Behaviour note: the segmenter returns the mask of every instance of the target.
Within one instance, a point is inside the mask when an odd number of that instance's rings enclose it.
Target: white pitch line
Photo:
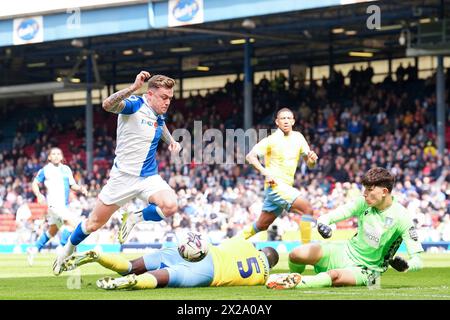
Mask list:
[[[359,292],[351,291],[334,292],[328,291],[311,291],[301,290],[302,293],[313,294],[336,295],[348,295],[371,296],[380,296],[378,297],[387,296],[392,296],[413,297],[419,297],[442,298],[446,298],[450,299],[450,295],[427,294],[411,294],[401,293],[389,292],[378,294],[374,291],[380,290],[378,289],[374,289],[370,290],[370,289],[367,291],[357,291]]]
[[[408,290],[419,290],[423,289],[426,290],[426,289],[433,290],[440,290],[444,289],[447,290],[450,288],[447,286],[440,286],[436,287],[410,287],[400,288],[396,288],[394,289]],[[388,289],[387,287],[386,289]],[[395,288],[391,288],[393,289]]]

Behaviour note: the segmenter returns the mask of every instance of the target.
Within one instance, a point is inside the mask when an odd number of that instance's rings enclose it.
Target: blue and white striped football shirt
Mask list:
[[[163,132],[164,121],[164,117],[155,113],[148,104],[145,96],[137,96],[133,95],[124,100],[125,107],[118,116],[116,156],[113,164],[121,171],[132,175],[146,177],[154,175],[158,173],[158,167],[156,157],[158,144]]]

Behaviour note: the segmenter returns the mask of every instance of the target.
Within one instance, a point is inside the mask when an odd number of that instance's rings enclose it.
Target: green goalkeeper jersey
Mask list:
[[[331,213],[320,217],[319,222],[330,224],[352,217],[357,217],[358,221],[358,232],[348,241],[347,248],[347,254],[357,265],[361,265],[376,271],[383,272],[387,270],[389,261],[394,255],[403,241],[404,241],[409,255],[424,251],[418,239],[417,233],[413,224],[412,218],[404,206],[397,202],[395,197],[391,206],[383,211],[368,206],[363,197],[356,198],[356,200],[337,209]]]

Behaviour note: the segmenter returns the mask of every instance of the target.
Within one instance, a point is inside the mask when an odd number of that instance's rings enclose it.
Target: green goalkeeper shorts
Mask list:
[[[346,249],[346,243],[325,243],[321,244],[323,255],[321,259],[313,266],[316,273],[324,272],[335,269],[345,269],[351,271],[355,278],[357,286],[367,286],[375,283],[379,273],[375,271],[359,265],[352,261],[348,255]]]

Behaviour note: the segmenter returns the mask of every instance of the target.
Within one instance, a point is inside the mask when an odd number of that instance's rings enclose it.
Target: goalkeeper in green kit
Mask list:
[[[423,249],[418,237],[411,217],[406,208],[399,203],[391,194],[394,184],[394,176],[387,170],[379,167],[370,169],[363,177],[362,182],[364,189],[363,196],[348,204],[342,206],[330,213],[318,218],[318,232],[325,238],[330,238],[332,234],[331,224],[356,216],[358,220],[358,229],[356,234],[349,240],[343,243],[313,243],[295,248],[289,255],[288,265],[291,273],[285,274],[271,274],[266,282],[266,287],[271,289],[310,288],[315,288],[337,286],[355,286],[374,285],[381,273],[385,272],[390,265],[399,272],[416,271],[422,269],[422,261],[419,254]],[[409,260],[405,260],[399,256],[393,257],[403,240],[409,255]],[[305,265],[313,265],[316,275],[312,276],[303,276],[299,274],[305,270]]]

